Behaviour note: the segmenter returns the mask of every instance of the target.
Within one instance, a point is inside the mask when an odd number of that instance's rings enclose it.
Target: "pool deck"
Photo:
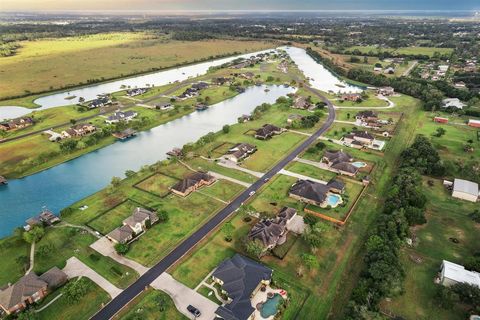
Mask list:
[[[274,289],[269,286],[268,286],[266,291],[264,293],[260,290],[257,292],[251,300],[251,303],[255,310],[253,319],[258,320],[264,319],[268,320],[272,320],[274,319],[274,315],[271,316],[267,318],[263,318],[261,315],[260,311],[256,309],[256,305],[259,303],[263,303],[267,301],[268,297],[267,296],[269,292],[281,294],[279,293],[284,290],[280,289]],[[287,294],[283,295],[280,295],[285,299],[287,298]]]

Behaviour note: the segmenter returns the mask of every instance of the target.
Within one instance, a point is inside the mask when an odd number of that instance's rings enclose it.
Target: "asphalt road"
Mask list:
[[[318,137],[326,131],[332,124],[335,118],[335,112],[332,103],[314,89],[305,86],[305,88],[313,94],[319,97],[327,104],[329,113],[327,120],[322,127],[278,163],[263,176],[248,188],[241,194],[196,231],[175,248],[165,257],[111,301],[107,305],[91,318],[94,320],[102,320],[111,318],[123,307],[127,304],[155,280],[160,275],[186,254],[198,243],[227,218],[249,198],[252,191],[256,191],[266,183],[265,179],[270,179],[309,146],[316,141]]]

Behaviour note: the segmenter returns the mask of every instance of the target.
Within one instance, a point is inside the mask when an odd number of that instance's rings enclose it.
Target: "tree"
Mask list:
[[[469,214],[469,217],[477,223],[480,223],[480,210],[478,209],[474,210],[473,212]]]
[[[227,222],[223,225],[222,229],[222,233],[223,231],[225,238],[224,236],[225,241],[230,242],[232,241],[232,236],[235,229],[231,222]]]
[[[223,133],[225,133],[225,134],[229,133],[230,129],[230,126],[227,124],[223,126],[222,129]]]
[[[79,279],[76,281],[70,281],[64,286],[63,291],[63,295],[70,303],[74,303],[81,299],[88,291],[88,284],[85,279],[81,278],[83,279]]]
[[[161,210],[157,212],[157,217],[158,215],[159,222],[166,222],[170,219],[169,218],[168,212],[164,210]]]
[[[126,170],[125,172],[125,176],[129,178],[135,176],[136,172],[132,170]]]
[[[73,125],[75,125],[77,121],[75,120],[77,119],[70,119],[70,123]]]
[[[31,243],[39,241],[43,236],[45,233],[45,231],[43,227],[39,225],[35,225],[37,226],[33,226],[30,230],[23,233],[23,238],[27,243]]]
[[[454,305],[456,298],[456,296],[453,291],[449,288],[442,285],[436,285],[436,290],[435,294],[436,300],[442,308],[447,309],[451,309]]]
[[[259,257],[263,252],[263,246],[259,241],[255,240],[247,240],[246,244],[245,249],[247,253],[248,254],[253,257]]]
[[[111,181],[111,185],[115,188],[119,187],[121,183],[121,181],[122,179],[118,177],[112,177]]]
[[[19,320],[35,320],[39,319],[38,313],[37,313],[32,309],[27,309],[17,314],[16,319]]]
[[[319,264],[317,259],[314,255],[306,253],[302,253],[304,254],[301,254],[301,258],[304,263],[307,267],[307,268],[312,269],[317,268]]]
[[[72,139],[68,139],[61,143],[60,144],[60,149],[63,153],[67,153],[71,152],[76,149],[78,142],[78,140]]]
[[[470,305],[477,308],[480,308],[480,288],[474,285],[473,285],[466,283],[457,283],[452,286],[451,287],[452,291],[456,293],[458,296],[460,301],[462,302]]]
[[[117,243],[114,247],[117,253],[121,255],[125,255],[129,250],[129,244]]]
[[[435,137],[439,137],[443,136],[446,132],[446,130],[444,128],[440,127],[436,129],[436,133],[434,135]]]

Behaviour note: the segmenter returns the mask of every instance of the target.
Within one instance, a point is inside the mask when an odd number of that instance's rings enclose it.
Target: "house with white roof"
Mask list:
[[[466,180],[460,179],[456,179],[454,180],[452,196],[456,198],[473,202],[477,202],[479,195],[479,188],[477,183]]]
[[[442,108],[446,108],[453,107],[459,109],[463,109],[466,105],[457,98],[447,98],[442,100]]]
[[[461,265],[456,264],[443,259],[440,272],[440,283],[445,286],[451,286],[458,283],[466,283],[480,288],[480,274],[476,272],[467,270]]]

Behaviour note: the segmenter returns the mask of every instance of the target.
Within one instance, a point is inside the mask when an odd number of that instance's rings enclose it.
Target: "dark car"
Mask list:
[[[199,310],[193,306],[191,305],[190,304],[187,308],[188,311],[196,317],[199,317],[201,314],[200,310]]]

